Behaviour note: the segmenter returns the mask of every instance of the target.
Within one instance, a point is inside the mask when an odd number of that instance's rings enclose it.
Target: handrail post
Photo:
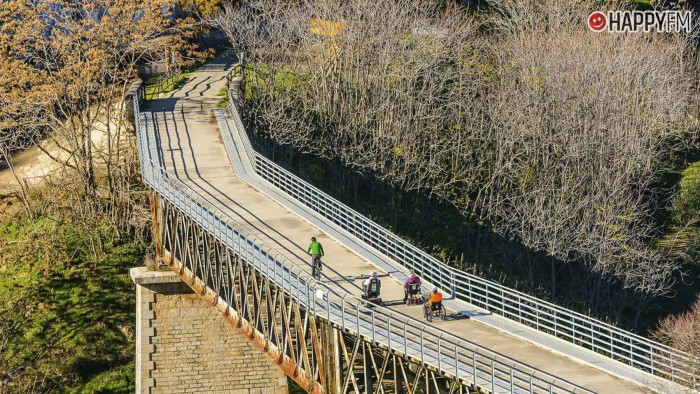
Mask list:
[[[460,295],[491,310],[500,310],[506,317],[519,322],[535,320],[534,325],[539,330],[554,331],[554,337],[561,336],[585,348],[588,341],[592,350],[609,353],[610,358],[622,360],[635,368],[663,374],[668,367],[671,380],[684,380],[690,372],[684,353],[572,311],[466,273],[458,272],[397,237],[387,230],[298,178],[254,151],[235,111],[233,115],[236,130],[227,130],[228,134],[237,132],[243,140],[243,147],[253,163],[254,172],[307,205],[315,207],[324,216],[372,246],[393,258],[399,258],[405,266],[419,269],[428,279],[436,279],[456,297],[458,290],[467,292]],[[306,277],[306,272],[262,240],[253,235],[198,193],[167,173],[158,150],[153,114],[139,110],[139,97],[136,93],[133,98],[137,144],[144,183],[152,188],[180,215],[190,218],[208,234],[219,240],[245,260],[247,265],[274,282],[281,281],[277,288],[287,289],[296,302],[302,302],[305,287],[307,312],[323,316],[319,308],[325,307],[327,320],[331,320],[331,292],[319,282]],[[217,273],[205,260],[189,260],[188,267],[206,279]],[[377,342],[377,321],[381,322],[385,315],[380,308],[371,309],[372,341]],[[499,377],[503,386],[508,366],[499,359],[491,360],[493,389],[495,374],[495,364],[499,364]],[[446,352],[442,333],[437,342],[438,368],[442,368],[442,354]],[[522,382],[526,379],[523,370],[510,366],[511,387],[516,376]],[[420,357],[425,362],[426,352],[435,349],[426,347],[425,334],[421,330]],[[388,345],[392,345],[392,321],[394,315],[390,313],[386,324]],[[403,322],[404,353],[408,353],[408,322]],[[345,304],[347,294],[342,294],[341,326],[346,324]],[[357,329],[361,333],[360,309],[364,304],[355,304]],[[459,345],[455,345],[455,377],[459,374]],[[315,290],[327,289],[328,293],[317,302]],[[477,372],[476,353],[472,353],[475,382]],[[488,357],[484,356],[479,362],[485,373]],[[463,353],[465,357],[464,365],[468,364],[469,353]],[[172,75],[159,82],[167,82],[176,76]],[[232,142],[231,135],[225,135],[225,139]],[[549,386],[559,391],[561,385]],[[412,327],[412,336],[415,348],[415,334]],[[535,373],[529,379],[532,387]],[[547,380],[538,377],[538,384]],[[401,328],[396,326],[398,339]],[[432,341],[434,331],[428,331]],[[363,318],[365,326],[371,322]],[[285,276],[290,284],[285,286]],[[397,319],[394,326],[402,322]],[[290,263],[292,268],[284,269]]]
[[[341,318],[342,324],[344,327],[345,317],[345,300],[346,294],[343,294],[341,304]]]
[[[391,312],[387,321],[387,334],[388,346],[390,350],[391,348],[391,319],[392,315]]]
[[[407,356],[408,354],[408,348],[407,343],[408,345],[407,334],[407,324],[405,321],[403,324],[403,329],[404,347],[404,356]]]
[[[456,343],[454,351],[455,369],[455,378],[458,382],[459,378],[459,359],[458,346]]]
[[[421,330],[420,339],[420,350],[421,362],[424,363],[424,330]]]
[[[478,351],[478,347],[472,354],[472,366],[473,372],[472,370],[474,382],[476,383],[477,381],[477,373],[476,356]]]
[[[510,371],[510,391],[511,393],[514,392],[514,375],[513,368],[511,368]]]

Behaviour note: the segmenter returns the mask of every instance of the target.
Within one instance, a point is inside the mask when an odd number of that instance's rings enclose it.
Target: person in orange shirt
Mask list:
[[[441,304],[442,300],[442,295],[435,286],[430,294],[429,305],[429,306],[433,309]]]

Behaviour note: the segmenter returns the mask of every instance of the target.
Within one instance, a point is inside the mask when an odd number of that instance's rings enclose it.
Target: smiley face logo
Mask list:
[[[607,18],[603,13],[599,12],[594,12],[589,15],[588,24],[590,29],[595,32],[599,32],[604,30],[607,24]]]

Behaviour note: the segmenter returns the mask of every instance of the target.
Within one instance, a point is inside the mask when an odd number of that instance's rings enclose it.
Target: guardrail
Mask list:
[[[192,188],[169,175],[164,167],[155,139],[150,117],[141,118],[138,100],[134,97],[135,128],[143,181],[150,188],[250,264],[259,272],[267,277],[288,295],[317,316],[346,331],[362,337],[366,340],[383,344],[395,351],[437,369],[447,376],[467,382],[473,383],[476,387],[493,392],[511,392],[592,393],[590,391],[505,356],[481,347],[477,344],[439,331],[429,326],[417,323],[411,318],[378,306],[370,307],[356,296],[329,290],[327,286],[314,280],[308,272],[247,230]],[[324,297],[320,298],[316,296],[318,288],[324,291]],[[218,294],[223,294],[217,289],[213,289]]]
[[[147,92],[144,88],[143,96],[144,100],[152,100],[156,98],[169,87],[178,81],[182,74],[179,69],[174,73],[153,77],[154,82],[150,83],[151,92]]]
[[[693,366],[699,364],[690,354],[556,305],[499,284],[456,269],[438,260],[278,165],[253,149],[229,91],[229,110],[244,142],[246,153],[252,160],[255,172],[262,178],[360,240],[436,285],[450,292],[455,297],[515,321],[629,365],[640,370],[683,384],[688,384],[694,379],[695,373]]]

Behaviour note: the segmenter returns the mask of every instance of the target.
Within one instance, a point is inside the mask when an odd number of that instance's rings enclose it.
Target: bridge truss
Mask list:
[[[540,371],[530,370],[469,344],[434,332],[428,327],[405,320],[400,320],[380,307],[364,304],[353,296],[336,294],[310,279],[305,271],[280,264],[273,265],[261,264],[270,252],[250,243],[243,243],[233,248],[226,244],[220,235],[209,231],[187,212],[154,193],[152,203],[158,254],[192,289],[215,307],[237,328],[300,386],[313,393],[462,393],[477,392],[587,392]]]
[[[404,353],[361,335],[355,330],[337,324],[313,313],[315,292],[310,288],[298,288],[294,285],[285,289],[201,227],[181,211],[154,195],[154,202],[162,239],[160,257],[197,293],[218,309],[224,316],[288,375],[309,392],[404,393],[463,393],[476,391],[477,386],[456,378]],[[366,323],[372,311],[368,308],[362,314],[361,320]],[[299,300],[311,301],[305,304]],[[303,294],[292,295],[295,291]]]
[[[495,392],[585,393],[590,391],[463,339],[457,338],[382,307],[367,304],[351,294],[334,292],[311,278],[308,272],[256,237],[186,184],[168,174],[163,165],[149,113],[140,114],[138,97],[134,96],[135,126],[144,183],[152,189],[151,205],[157,254],[197,293],[219,310],[232,324],[300,386],[312,393],[436,393]]]

